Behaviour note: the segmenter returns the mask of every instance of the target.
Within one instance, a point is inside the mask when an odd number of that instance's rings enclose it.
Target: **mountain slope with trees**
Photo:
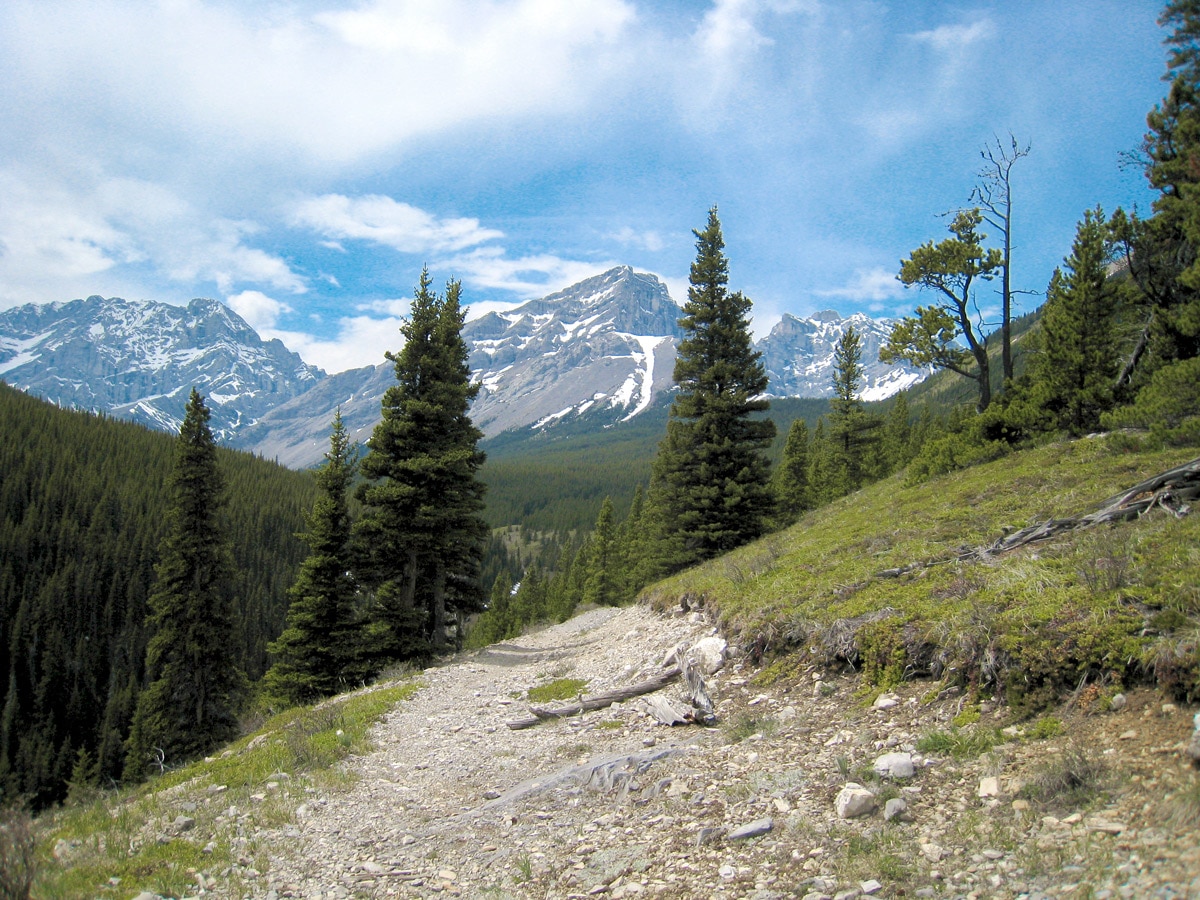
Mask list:
[[[125,740],[144,677],[143,667],[149,634],[145,621],[166,524],[174,444],[171,436],[128,423],[60,409],[0,384],[0,551],[0,645],[6,649],[0,675],[0,789],[6,797],[26,795],[39,805],[62,797],[73,771],[84,780],[106,784],[122,775]],[[236,665],[253,679],[267,668],[267,645],[281,630],[287,605],[286,592],[304,554],[296,535],[315,494],[311,477],[233,450],[219,450],[216,458],[230,498],[224,521],[233,556],[232,586],[234,634],[230,647]]]

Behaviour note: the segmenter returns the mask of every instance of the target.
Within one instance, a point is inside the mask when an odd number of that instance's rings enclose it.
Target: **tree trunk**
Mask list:
[[[415,609],[415,600],[418,563],[416,550],[408,550],[405,566],[405,578],[400,600],[400,605],[403,610],[409,611]]]
[[[434,567],[434,578],[432,587],[431,608],[432,629],[431,642],[432,647],[435,652],[443,652],[446,647],[445,618],[445,590],[446,574],[444,564],[439,560]]]

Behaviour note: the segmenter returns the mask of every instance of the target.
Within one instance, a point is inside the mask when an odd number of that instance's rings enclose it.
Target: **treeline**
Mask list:
[[[0,548],[0,645],[5,649],[0,674],[0,789],[5,797],[26,796],[39,806],[61,798],[79,760],[99,784],[122,777],[124,744],[143,679],[148,633],[144,622],[166,524],[168,482],[173,459],[172,438],[128,423],[59,409],[0,384]],[[288,601],[286,593],[305,553],[296,536],[316,493],[312,478],[244,453],[220,451],[220,468],[229,486],[225,525],[232,537],[234,614],[233,656],[241,670],[256,679],[267,669],[267,645],[281,631]]]

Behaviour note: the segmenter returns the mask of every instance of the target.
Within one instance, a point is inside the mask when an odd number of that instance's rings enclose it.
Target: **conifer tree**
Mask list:
[[[1164,42],[1171,48],[1164,78],[1170,84],[1166,98],[1147,115],[1148,130],[1142,142],[1142,157],[1148,182],[1160,194],[1153,203],[1154,215],[1144,221],[1118,212],[1112,225],[1127,247],[1126,263],[1143,296],[1143,328],[1118,377],[1116,386],[1127,394],[1146,383],[1155,369],[1166,363],[1200,356],[1200,168],[1195,163],[1200,150],[1200,0],[1171,0],[1160,15],[1159,25],[1173,29]]]
[[[807,424],[802,418],[796,418],[789,429],[780,466],[776,469],[773,480],[778,518],[781,525],[787,525],[795,522],[803,512],[811,507],[809,492],[809,434]]]
[[[362,651],[355,607],[356,584],[350,573],[350,548],[351,524],[347,495],[357,467],[357,449],[345,431],[339,407],[333,420],[329,451],[315,479],[321,492],[306,520],[307,530],[302,536],[310,551],[291,589],[286,629],[268,648],[276,660],[263,681],[268,694],[294,706],[336,693],[368,674],[356,663]]]
[[[861,362],[861,338],[852,326],[848,326],[835,348],[834,361],[833,393],[828,419],[833,469],[829,475],[835,496],[841,496],[859,489],[867,478],[878,469],[873,456],[877,439],[875,431],[880,423],[876,418],[867,414],[858,394],[864,372]]]
[[[617,605],[621,598],[622,575],[613,516],[613,505],[610,497],[606,496],[604,500],[591,537],[587,576],[584,587],[583,602],[603,605]]]
[[[1039,402],[1051,415],[1054,427],[1064,428],[1078,436],[1099,428],[1101,414],[1111,408],[1118,365],[1117,341],[1115,333],[1116,289],[1107,279],[1109,229],[1102,210],[1086,211],[1078,227],[1071,255],[1064,260],[1065,270],[1056,269],[1047,291],[1047,300],[1042,311],[1041,348],[1032,367],[1033,390]]]
[[[910,419],[911,414],[906,391],[901,391],[896,397],[883,425],[883,434],[880,455],[885,465],[885,470],[879,474],[889,474],[906,466],[914,454],[913,439],[913,429]]]
[[[488,527],[480,517],[485,487],[476,475],[485,458],[477,445],[483,434],[472,424],[467,411],[480,386],[470,382],[467,346],[461,334],[464,314],[460,304],[460,283],[451,281],[443,298],[432,292],[428,271],[423,269],[408,319],[401,329],[406,341],[401,352],[386,354],[394,363],[397,383],[384,393],[381,419],[369,441],[361,472],[370,479],[358,492],[366,509],[356,532],[370,556],[369,570],[377,583],[373,632],[378,641],[375,652],[383,658],[402,659],[444,650],[448,584],[454,579],[476,580]]]
[[[198,756],[236,736],[239,693],[244,687],[244,675],[235,667],[230,561],[221,518],[223,485],[209,424],[210,413],[199,393],[193,388],[177,441],[168,532],[161,548],[154,589],[149,598],[151,636],[146,653],[147,686],[138,697],[128,744],[125,775],[136,778],[144,774],[151,759],[170,764]]]
[[[949,228],[953,236],[936,244],[930,241],[913,251],[908,259],[902,261],[898,277],[907,286],[915,285],[935,293],[935,302],[927,307],[917,307],[915,316],[905,317],[895,324],[880,354],[880,360],[888,364],[904,359],[918,367],[932,366],[953,371],[976,382],[979,392],[978,411],[986,410],[991,401],[990,364],[985,339],[973,317],[974,290],[977,280],[990,280],[1003,265],[1004,258],[1000,250],[983,248],[982,241],[987,237],[977,231],[983,219],[978,208],[959,212]],[[966,350],[957,342],[960,335],[967,344]]]
[[[768,401],[761,396],[768,384],[760,353],[753,351],[748,319],[751,302],[739,292],[728,293],[728,266],[716,207],[710,210],[706,229],[695,232],[697,255],[690,272],[688,298],[679,323],[686,333],[678,348],[673,376],[679,388],[670,410],[666,436],[660,444],[653,468],[652,497],[659,539],[658,562],[669,572],[727,551],[763,534],[772,508],[769,462],[764,453],[776,433],[773,421],[752,416],[768,409]]]

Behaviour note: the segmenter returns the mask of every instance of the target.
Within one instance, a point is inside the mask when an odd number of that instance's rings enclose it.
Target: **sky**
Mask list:
[[[729,258],[730,286],[753,300],[753,331],[760,337],[786,312],[800,317],[824,309],[900,317],[930,299],[896,281],[900,261],[919,245],[948,237],[946,212],[968,206],[988,146],[1028,144],[1031,152],[1013,167],[1013,278],[1021,312],[1035,309],[1086,208],[1149,210],[1154,197],[1127,158],[1142,142],[1146,114],[1166,92],[1161,3],[1140,0],[379,0],[3,0],[0,4],[0,308],[101,295],[184,304],[193,297],[220,298],[257,329],[330,373],[378,362],[402,341],[398,330],[424,265],[438,287],[458,278],[471,316],[543,296],[619,264],[656,274],[683,303],[698,230],[716,205]],[[978,296],[986,312],[998,304],[992,285]]]

